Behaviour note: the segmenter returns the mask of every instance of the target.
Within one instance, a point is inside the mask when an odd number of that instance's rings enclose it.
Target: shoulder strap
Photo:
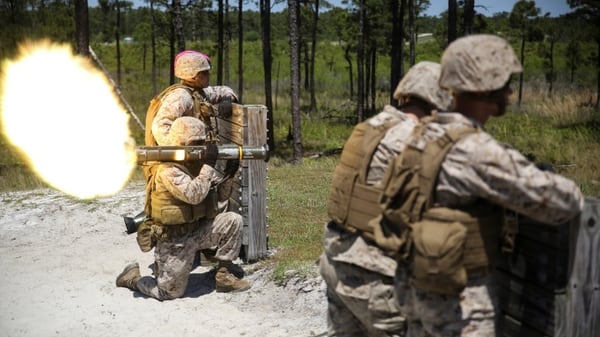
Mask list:
[[[458,126],[451,128],[444,134],[434,141],[428,142],[423,150],[421,151],[412,146],[408,146],[406,150],[405,165],[415,165],[419,172],[418,183],[418,195],[416,200],[410,210],[410,217],[413,221],[421,218],[422,212],[430,208],[434,200],[435,187],[443,161],[450,149],[465,135],[477,132],[479,129],[475,127]],[[424,124],[420,127],[424,129]]]

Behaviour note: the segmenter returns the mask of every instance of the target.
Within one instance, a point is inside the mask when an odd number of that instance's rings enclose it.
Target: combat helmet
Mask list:
[[[451,103],[451,95],[447,90],[440,88],[439,84],[440,72],[440,64],[433,62],[423,61],[414,65],[405,75],[399,83],[393,94],[394,99],[398,100],[403,96],[415,96],[431,104],[437,109],[441,111],[447,111]]]
[[[175,76],[181,79],[190,79],[194,77],[201,71],[210,70],[211,68],[210,60],[208,56],[200,52],[191,50],[183,51],[176,55],[174,63],[174,72]]]
[[[201,141],[206,139],[206,126],[200,119],[189,116],[178,117],[172,124],[168,136],[168,145],[173,146],[185,146],[190,144],[195,141]]]
[[[443,53],[441,60],[441,71],[439,85],[444,88],[457,92],[485,92],[492,91],[502,88],[508,81],[513,73],[518,73],[522,71],[522,67],[515,54],[513,49],[504,39],[494,35],[486,34],[476,34],[460,38],[452,42]]]

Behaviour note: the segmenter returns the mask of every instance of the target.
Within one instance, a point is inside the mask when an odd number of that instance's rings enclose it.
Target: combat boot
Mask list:
[[[244,291],[250,288],[250,283],[246,280],[237,278],[236,276],[232,274],[226,266],[220,266],[217,271],[215,278],[216,284],[216,292],[239,292]]]
[[[138,263],[131,263],[125,267],[123,271],[117,276],[116,281],[116,287],[123,287],[128,288],[132,290],[138,290],[137,283],[141,277],[140,271]]]

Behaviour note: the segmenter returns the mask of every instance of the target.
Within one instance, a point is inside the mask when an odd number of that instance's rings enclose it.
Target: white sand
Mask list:
[[[187,291],[184,298],[161,302],[126,289],[115,287],[115,278],[128,262],[139,261],[143,275],[151,274],[149,267],[153,260],[153,253],[141,253],[135,241],[135,235],[126,235],[122,216],[136,215],[143,206],[143,184],[131,183],[117,195],[92,201],[79,201],[52,189],[42,189],[24,192],[0,193],[0,335],[13,337],[78,336],[132,337],[137,336],[194,336],[237,337],[324,336],[326,329],[326,309],[325,286],[320,278],[302,279],[293,276],[284,288],[269,281],[269,270],[258,268],[258,264],[242,265],[253,287],[247,292],[235,294],[215,293],[211,269],[201,266],[193,270]]]

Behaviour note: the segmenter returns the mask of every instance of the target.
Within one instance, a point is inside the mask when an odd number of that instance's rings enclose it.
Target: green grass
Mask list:
[[[276,75],[277,65],[286,70],[285,56],[277,55],[274,65],[274,130],[276,149],[268,165],[267,210],[269,230],[269,246],[276,249],[277,254],[266,263],[274,263],[276,280],[284,280],[287,270],[302,272],[310,269],[322,251],[323,226],[327,220],[326,206],[331,176],[339,155],[308,157],[329,150],[341,148],[351,131],[356,103],[348,99],[345,64],[339,53],[327,49],[334,61],[334,68],[321,64],[317,65],[318,82],[321,86],[317,92],[318,111],[309,113],[306,108],[309,96],[303,96],[301,101],[303,105],[301,126],[303,150],[306,156],[302,164],[293,165],[289,163],[292,153],[291,142],[286,140],[291,123],[288,84],[284,77]],[[577,182],[585,194],[592,197],[600,198],[600,182],[598,178],[600,151],[600,114],[585,104],[595,97],[595,92],[585,89],[574,90],[569,85],[555,83],[555,99],[548,98],[542,82],[531,80],[526,83],[521,106],[512,105],[507,116],[490,120],[485,128],[500,140],[510,144],[525,153],[534,154],[537,162],[551,163],[558,172]],[[144,74],[138,68],[142,61],[135,50],[127,50],[128,57],[123,60],[124,69],[122,91],[142,122],[151,94],[149,63]],[[24,162],[4,138],[0,135],[0,192],[45,187],[44,183],[31,174]],[[260,63],[259,46],[244,48],[248,57],[246,65],[244,104],[262,104],[264,99],[261,66],[252,66]],[[115,67],[111,47],[99,45],[94,47],[108,69],[114,72]],[[130,128],[138,144],[143,143],[143,132],[132,119]],[[166,86],[167,66],[161,69],[159,88]],[[388,96],[383,90],[376,104],[380,109],[385,104]],[[142,179],[141,171],[137,170],[132,179]],[[232,75],[232,84],[237,80]]]
[[[269,244],[277,249],[278,253],[274,260],[276,264],[274,278],[282,280],[287,270],[306,271],[310,265],[315,263],[322,250],[323,229],[327,219],[326,207],[331,175],[338,158],[337,156],[312,159],[305,159],[300,166],[285,163],[277,159],[269,164],[268,179],[268,208]]]

